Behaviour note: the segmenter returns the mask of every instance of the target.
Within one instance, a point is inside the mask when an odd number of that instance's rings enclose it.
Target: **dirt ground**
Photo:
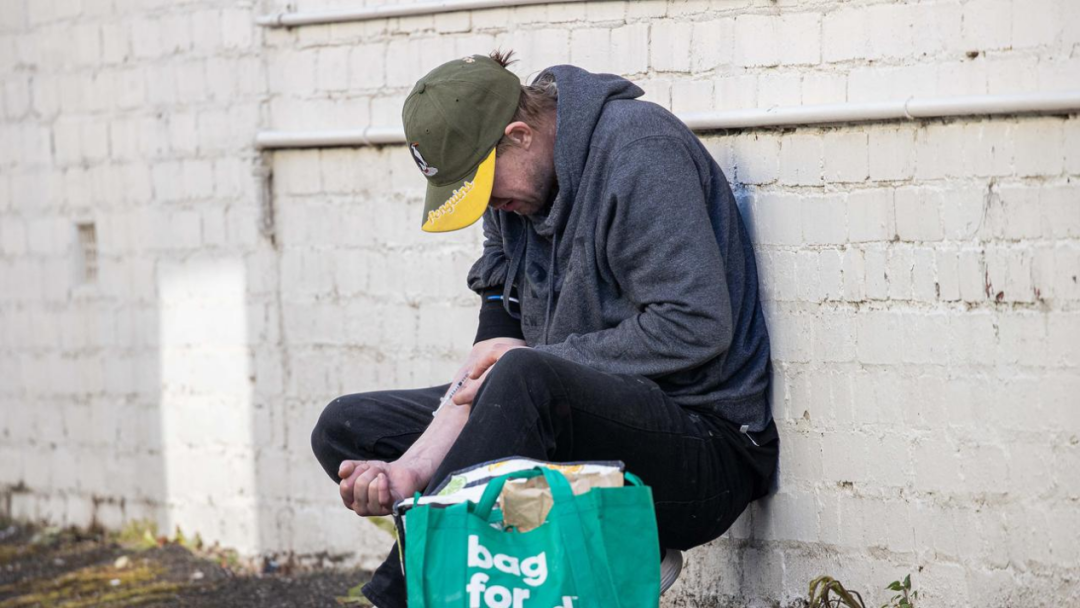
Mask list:
[[[198,542],[180,538],[166,539],[147,529],[128,530],[120,534],[33,527],[0,520],[0,608],[41,606],[62,608],[117,607],[225,607],[236,608],[366,606],[351,590],[369,578],[364,571],[318,570],[301,572],[291,567],[266,562],[259,568],[242,564],[228,551],[201,548]]]

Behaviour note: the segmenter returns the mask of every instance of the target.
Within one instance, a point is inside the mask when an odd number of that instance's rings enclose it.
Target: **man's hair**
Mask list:
[[[547,73],[530,85],[523,85],[517,109],[510,122],[522,121],[534,128],[539,128],[556,110],[558,97],[556,81],[552,74]],[[495,50],[488,56],[505,68],[518,60],[513,59],[514,50],[505,51]],[[504,135],[497,145],[495,153],[499,154],[507,147],[516,144]]]

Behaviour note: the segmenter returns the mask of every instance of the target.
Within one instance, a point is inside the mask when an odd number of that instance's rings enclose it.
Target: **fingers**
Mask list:
[[[369,497],[370,487],[372,483],[381,472],[374,468],[369,468],[356,478],[353,487],[353,510],[358,514],[364,516],[370,515],[369,508]]]
[[[348,475],[343,478],[339,485],[339,492],[346,508],[353,509],[353,494],[356,477],[371,467],[368,463],[361,461],[347,461],[350,465]],[[344,462],[341,469],[346,467]]]
[[[389,485],[387,477],[384,473],[380,473],[373,481],[368,490],[368,515],[382,515],[389,511],[385,503],[389,500]],[[382,499],[385,493],[387,499]]]
[[[471,403],[478,389],[479,383],[475,380],[466,383],[454,396],[451,401],[454,404],[459,406]]]
[[[379,499],[379,503],[388,511],[392,511],[393,505],[393,500],[391,494],[389,480],[385,474],[380,477],[379,492],[378,491]]]
[[[481,355],[474,364],[469,374],[469,378],[475,380],[486,374],[489,369],[502,357],[509,348],[505,345],[496,345]]]
[[[343,480],[350,475],[355,467],[359,461],[346,460],[341,463],[339,467],[338,474],[339,478]]]

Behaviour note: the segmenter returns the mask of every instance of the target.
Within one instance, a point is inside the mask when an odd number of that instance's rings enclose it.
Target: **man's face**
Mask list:
[[[544,209],[547,204],[555,183],[554,152],[554,134],[532,128],[521,121],[509,124],[505,133],[517,144],[508,146],[496,156],[494,180],[489,205],[493,209],[525,215],[531,215]]]

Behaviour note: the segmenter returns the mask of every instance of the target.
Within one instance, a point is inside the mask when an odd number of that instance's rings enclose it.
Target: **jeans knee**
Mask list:
[[[498,382],[526,379],[543,371],[544,367],[539,360],[546,355],[530,348],[515,348],[504,353],[492,367],[487,381],[494,379]]]
[[[546,395],[551,386],[549,369],[542,359],[551,356],[528,348],[521,348],[508,351],[492,366],[477,398],[478,402],[493,400],[500,403],[500,407],[530,404],[534,407],[540,403],[547,401]]]
[[[320,464],[332,478],[336,478],[337,470],[341,463],[340,450],[336,448],[336,437],[339,437],[341,432],[339,427],[343,418],[341,411],[343,407],[339,397],[325,406],[318,420],[312,430],[310,438],[312,451]]]

